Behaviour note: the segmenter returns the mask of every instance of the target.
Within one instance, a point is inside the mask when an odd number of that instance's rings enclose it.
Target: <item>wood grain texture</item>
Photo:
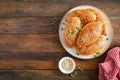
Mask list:
[[[59,41],[59,39],[58,34],[0,34],[0,52],[17,52],[15,53],[20,52],[35,52],[33,53],[40,52],[66,52],[62,47]],[[110,48],[117,46],[120,46],[120,34],[116,34],[113,36],[113,40],[111,44]],[[59,47],[58,48],[53,46],[55,45],[53,44],[55,44]]]
[[[4,52],[63,52],[63,51],[65,52],[63,48],[61,46],[59,42],[58,35],[59,34],[48,34],[50,35],[46,34],[0,34],[0,51],[2,52],[6,51]],[[59,49],[55,47],[54,48],[54,44],[58,45],[60,47]]]
[[[0,33],[33,33],[48,34],[56,34],[58,33],[58,29],[60,21],[62,18],[62,16],[56,16],[52,17],[35,17],[19,18],[0,18],[0,26],[1,24],[0,29]],[[111,22],[113,26],[114,31],[115,35],[116,33],[120,33],[119,31],[120,29],[119,27],[120,23],[119,24],[120,17],[110,17]]]
[[[80,75],[75,79],[78,80],[98,80],[97,75],[98,77],[98,64],[104,61],[104,60],[106,56],[107,52],[103,55],[95,59],[85,60],[77,59],[70,55],[64,50],[59,41],[58,31],[59,23],[62,18],[67,11],[72,8],[81,5],[91,5],[96,7],[102,10],[107,14],[111,21],[113,27],[114,33],[113,40],[108,50],[114,47],[119,46],[120,46],[120,21],[119,23],[120,17],[120,0],[0,0],[0,80],[73,80],[69,75],[65,75],[61,73],[58,69],[58,65],[59,59],[65,56],[67,56],[71,57],[75,60],[76,64],[76,70],[78,66],[79,66],[85,70],[86,71],[82,72],[78,71]],[[57,48],[53,45],[56,44]]]
[[[25,17],[19,18],[0,18],[0,26],[1,24],[0,29],[0,33],[42,33],[42,34],[46,33],[50,34],[48,33],[58,33],[58,29],[60,21],[62,17],[56,17],[58,16],[54,17],[56,16],[52,17],[29,17],[23,18]]]
[[[37,53],[39,54],[35,53],[0,53],[0,64],[3,66],[0,66],[0,69],[5,70],[5,69],[12,70],[12,69],[19,70],[30,70],[45,69],[43,70],[48,69],[46,70],[50,69],[48,70],[53,69],[58,69],[58,63],[61,58],[65,56],[68,56],[74,58],[76,63],[76,70],[79,65],[82,69],[89,70],[97,70],[98,68],[98,63],[102,62],[103,61],[104,61],[106,54],[103,55],[98,58],[89,60],[81,60],[73,57],[69,55],[67,54],[69,53]],[[90,64],[92,65],[89,65]]]
[[[83,71],[85,72],[76,71],[78,72],[78,76],[74,79],[69,76],[71,75],[65,75],[60,72],[61,71],[55,70],[46,70],[48,71],[42,70],[29,70],[25,71],[27,70],[22,71],[24,70],[20,71],[16,70],[12,70],[8,71],[5,70],[1,71],[0,72],[0,80],[98,80],[97,75],[97,71]]]
[[[96,0],[98,1],[94,0],[90,1],[91,0],[82,0],[84,1],[78,0],[75,1],[71,0],[52,0],[52,2],[49,0],[41,0],[38,2],[32,2],[34,1],[30,2],[1,2],[0,5],[0,17],[22,17],[35,16],[33,17],[38,16],[36,17],[41,16],[62,16],[70,9],[76,6],[83,5],[90,5],[95,6],[103,10],[107,15],[112,16],[120,16],[119,11],[120,11],[119,6],[120,8],[120,2],[116,0],[117,1],[113,1],[115,2],[108,0],[102,1]],[[106,4],[107,2],[107,6]]]

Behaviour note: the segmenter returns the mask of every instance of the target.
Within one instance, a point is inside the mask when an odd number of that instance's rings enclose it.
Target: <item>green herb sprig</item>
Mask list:
[[[62,24],[65,25],[65,23]]]
[[[102,53],[98,52],[94,55],[95,58],[99,56],[99,55]]]
[[[75,71],[69,75],[73,78],[76,78],[78,76],[78,72],[76,71]]]
[[[59,46],[56,42],[55,44],[54,42],[53,47],[58,49],[59,47]]]
[[[106,38],[106,40],[109,40],[109,38]]]
[[[78,70],[79,70],[83,72],[84,71],[79,65]]]
[[[69,75],[73,78],[76,78],[78,76],[78,72],[76,71],[75,71]],[[85,71],[79,66],[80,67],[76,68],[82,72]]]

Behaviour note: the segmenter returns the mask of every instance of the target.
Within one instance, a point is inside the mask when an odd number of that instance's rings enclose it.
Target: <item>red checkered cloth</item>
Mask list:
[[[106,58],[104,62],[99,64],[99,80],[120,80],[120,47],[116,47],[112,49],[108,52],[108,53]]]

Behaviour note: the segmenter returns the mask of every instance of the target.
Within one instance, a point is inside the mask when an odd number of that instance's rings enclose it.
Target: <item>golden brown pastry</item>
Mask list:
[[[100,37],[102,30],[102,23],[100,22],[93,22],[86,24],[83,28],[81,32],[79,33],[76,43],[78,47],[81,47],[86,46],[92,44]]]
[[[79,17],[71,17],[71,20],[70,20],[66,23],[73,27],[76,27],[80,26],[81,21]],[[67,26],[66,25],[66,27],[67,27]]]
[[[66,27],[64,29],[64,40],[66,44],[69,48],[71,48],[75,46],[75,42],[78,35],[79,31],[81,27],[80,24],[81,22],[79,18],[77,17],[73,17],[72,16],[71,21],[66,23]]]
[[[106,21],[103,15],[96,11],[97,10],[91,9],[86,9],[92,11],[96,16],[96,21],[101,21],[103,24],[103,29],[102,33],[103,35],[107,35],[108,34],[107,29]]]
[[[70,13],[66,16],[66,22],[69,22],[71,19],[71,17],[75,17],[75,16],[79,17],[81,21],[83,24],[88,24],[86,23],[92,22],[96,20],[96,15],[91,11],[86,9],[84,10],[76,10]]]
[[[88,55],[93,54],[100,51],[104,46],[106,42],[105,36],[100,36],[98,40],[94,43],[90,45],[81,47],[81,48],[76,47],[78,48],[76,48],[77,54]]]
[[[104,16],[95,10],[93,9],[83,9],[79,10],[76,10],[72,12],[67,15],[66,16],[66,24],[64,30],[64,40],[67,46],[67,47],[71,48],[76,47],[77,54],[88,55],[98,52],[104,47],[106,41],[105,38],[104,34],[105,35],[107,35],[107,27],[106,22]]]

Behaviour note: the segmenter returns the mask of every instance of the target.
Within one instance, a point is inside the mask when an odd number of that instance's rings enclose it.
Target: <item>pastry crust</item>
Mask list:
[[[83,9],[79,10],[76,10],[72,12],[67,15],[66,16],[66,24],[64,30],[64,40],[67,46],[67,47],[71,48],[76,47],[77,54],[88,55],[93,54],[100,51],[104,46],[106,42],[105,38],[104,38],[107,33],[107,27],[106,22],[104,16],[95,10],[93,9]],[[99,44],[96,43],[99,42]],[[82,27],[80,26],[83,25]],[[77,31],[77,35],[76,33]],[[77,29],[78,28],[80,29]]]
[[[64,40],[66,44],[69,48],[71,48],[75,47],[75,42],[79,32],[79,30],[75,29],[80,27],[81,20],[80,22],[80,19],[77,17],[72,17],[70,22],[67,23],[65,28],[64,29]]]
[[[66,23],[73,27],[77,27],[80,26],[81,21],[79,17],[71,17],[71,20],[70,20]]]
[[[102,33],[103,35],[107,35],[108,33],[107,28],[106,21],[102,14],[101,14],[95,10],[93,9],[86,9],[92,11],[96,16],[96,20],[94,21],[101,21],[103,24],[103,29]]]
[[[75,17],[75,16],[79,17],[81,21],[84,25],[90,22],[92,22],[96,20],[96,15],[91,11],[86,9],[84,10],[76,10],[70,13],[66,16],[66,22],[69,22],[71,19],[71,17]]]
[[[86,24],[83,29],[79,34],[78,38],[76,42],[77,46],[81,47],[86,46],[92,44],[98,39],[101,34],[102,30],[102,23],[100,22],[92,22],[87,24]]]
[[[81,48],[78,47],[76,48],[77,54],[88,55],[96,53],[100,51],[104,46],[106,42],[105,36],[100,36],[98,40],[94,43],[90,45],[81,47]]]

